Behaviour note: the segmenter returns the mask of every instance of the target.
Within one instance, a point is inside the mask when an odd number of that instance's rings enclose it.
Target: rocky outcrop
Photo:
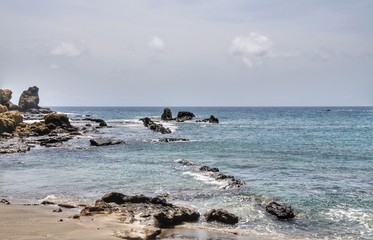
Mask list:
[[[7,105],[11,99],[12,97],[12,91],[9,89],[0,89],[0,104],[3,105]]]
[[[165,128],[162,124],[157,124],[149,118],[148,117],[144,117],[146,118],[139,119],[143,122],[144,126],[156,132],[159,132],[163,134],[167,134],[171,133],[171,130],[169,128]]]
[[[1,104],[0,105],[0,113],[2,113],[8,111],[8,108],[5,106]]]
[[[161,138],[157,140],[160,142],[188,142],[191,140],[184,138]]]
[[[161,116],[161,120],[165,121],[174,120],[172,117],[172,113],[170,109],[168,108],[164,108],[163,114]]]
[[[182,111],[178,112],[178,114],[176,120],[178,122],[183,122],[188,120],[192,120],[195,116],[196,117],[192,112],[185,111]]]
[[[145,226],[151,228],[156,231],[152,233],[160,233],[161,228],[171,227],[186,222],[194,222],[198,221],[200,214],[196,211],[188,208],[176,206],[166,201],[165,199],[157,197],[147,197],[143,195],[139,195],[131,196],[122,194],[122,193],[113,192],[105,195],[101,199],[96,201],[95,205],[86,207],[81,211],[80,216],[91,216],[97,214],[118,214],[121,221],[125,224],[130,224],[135,222],[139,226]]]
[[[270,202],[266,207],[266,211],[271,214],[275,216],[279,219],[291,219],[295,217],[294,210],[289,206],[288,206],[285,204],[273,201],[274,202]]]
[[[222,181],[226,182],[226,186],[223,187],[223,189],[237,189],[241,188],[245,186],[245,183],[242,181],[238,179],[237,179],[233,176],[227,175],[220,172],[218,168],[212,168],[208,166],[202,166],[199,170],[203,172],[207,172],[211,175],[209,176],[213,178],[217,181]]]
[[[107,123],[102,119],[89,118],[85,118],[82,120],[97,122],[95,123],[99,123],[99,127],[106,127],[107,125]]]
[[[202,122],[215,123],[219,123],[218,117],[217,119],[215,116],[211,115],[210,118],[205,119],[196,121],[197,122]]]
[[[10,101],[5,105],[7,107],[9,111],[15,111],[13,110],[21,111],[21,108],[15,104]]]
[[[39,107],[39,98],[38,91],[39,93],[39,88],[35,86],[31,87],[29,87],[28,90],[24,91],[23,92],[20,97],[18,106],[23,110],[21,111],[27,111],[30,109],[38,109]]]
[[[54,113],[50,113],[44,117],[44,120],[46,124],[52,124],[58,127],[68,128],[71,127],[71,123],[70,123],[69,119],[66,114]]]
[[[120,140],[111,139],[107,138],[99,138],[97,139],[91,139],[90,142],[92,146],[101,146],[114,145],[126,143],[124,141]]]
[[[212,210],[205,212],[204,216],[207,222],[208,221],[214,221],[232,225],[238,223],[239,218],[235,215],[223,209],[212,209]]]
[[[202,171],[213,172],[219,172],[219,169],[217,168],[212,168],[208,166],[203,166],[198,170]]]
[[[5,133],[13,133],[16,129],[17,126],[23,121],[23,117],[21,113],[18,111],[6,111],[8,112],[0,113],[0,134]]]

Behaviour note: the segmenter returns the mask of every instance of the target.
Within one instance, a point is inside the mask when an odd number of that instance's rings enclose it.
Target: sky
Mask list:
[[[373,0],[171,0],[137,1],[115,0],[0,0],[0,88],[10,88],[13,92],[13,102],[18,104],[18,99],[23,90],[35,85],[39,87],[40,105],[45,106],[373,106]]]

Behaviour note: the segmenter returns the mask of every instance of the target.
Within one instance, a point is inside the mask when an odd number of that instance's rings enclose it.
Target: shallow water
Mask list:
[[[138,119],[146,116],[159,118],[164,108],[146,107],[91,107],[59,107],[52,110],[68,113],[74,124],[80,124],[77,120],[87,116],[105,119],[112,128],[99,129],[101,133],[72,140],[67,147],[50,149],[38,147],[25,154],[0,155],[0,196],[16,201],[20,199],[36,202],[46,198],[67,201],[91,202],[109,191],[118,191],[129,194],[155,195],[168,193],[170,201],[194,207],[203,212],[208,209],[222,207],[240,216],[242,221],[235,227],[241,231],[257,231],[278,236],[282,234],[304,238],[349,239],[373,239],[373,108],[364,107],[312,108],[198,108],[191,107],[172,108],[174,115],[181,110],[193,111],[199,120],[214,115],[220,119],[220,124],[197,123],[193,121],[182,123],[168,122],[164,124],[174,132],[169,135],[162,135],[145,128]],[[220,168],[221,172],[246,182],[246,188],[238,190],[223,190],[223,185],[197,170],[199,166],[183,166],[175,161],[185,159],[197,164]],[[279,221],[265,213],[263,205],[272,200],[279,200],[289,204],[297,211],[297,219],[290,221]],[[124,140],[127,144],[95,148],[89,146],[89,138],[98,136],[113,137]],[[145,141],[167,136],[189,138],[192,142],[159,143]]]

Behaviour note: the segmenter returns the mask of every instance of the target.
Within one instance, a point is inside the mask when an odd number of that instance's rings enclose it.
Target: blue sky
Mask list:
[[[30,86],[37,85],[40,89],[41,105],[58,106],[64,105],[171,106],[320,106],[373,105],[373,1],[367,0],[351,1],[341,0],[270,0],[244,1],[234,0],[182,1],[160,0],[156,1],[86,0],[0,0],[0,87],[13,89],[13,102],[17,102],[19,94]]]

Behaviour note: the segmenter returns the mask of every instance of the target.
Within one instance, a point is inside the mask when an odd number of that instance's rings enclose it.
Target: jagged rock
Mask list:
[[[31,87],[29,87],[28,90],[24,91],[23,92],[20,97],[18,106],[23,110],[21,111],[28,111],[28,110],[33,108],[38,109],[39,107],[39,98],[38,91],[39,93],[39,88],[35,86]]]
[[[113,145],[125,143],[125,142],[121,140],[117,140],[106,138],[99,138],[97,139],[91,139],[90,142],[92,146],[100,146]]]
[[[7,112],[8,110],[9,109],[5,106],[1,104],[0,105],[0,113]]]
[[[18,111],[6,111],[8,112],[0,113],[0,134],[5,133],[13,133],[16,129],[17,125],[18,125],[23,121],[23,117],[21,113]]]
[[[72,126],[71,125],[69,119],[66,114],[54,113],[50,113],[44,117],[44,120],[46,124],[53,124],[56,126],[67,128]]]
[[[219,121],[215,116],[211,115],[210,118],[205,119],[196,121],[197,122],[202,122],[215,123],[219,123]]]
[[[121,213],[122,221],[131,223],[135,221],[143,224],[144,225],[158,227],[169,227],[186,222],[192,222],[197,221],[200,215],[197,211],[183,207],[176,206],[159,197],[147,197],[143,195],[130,196],[115,192],[111,192],[103,196],[101,201],[97,200],[95,206],[86,208],[82,210],[81,215],[92,215],[96,213],[113,213],[111,212]]]
[[[0,204],[9,205],[10,205],[10,202],[9,201],[5,199],[1,199],[0,202]]]
[[[178,114],[176,120],[178,122],[183,122],[188,120],[192,120],[195,116],[196,117],[192,112],[185,111],[182,111],[178,112]]]
[[[61,145],[61,143],[71,140],[73,138],[70,136],[55,136],[57,137],[53,137],[40,139],[36,140],[41,143],[40,144],[41,146],[52,147],[57,147]]]
[[[161,115],[161,119],[165,121],[171,120],[175,120],[172,118],[172,113],[170,109],[168,108],[164,108],[163,114]]]
[[[217,168],[212,168],[207,166],[203,166],[198,170],[202,171],[213,172],[219,172],[219,169]]]
[[[161,124],[157,124],[150,119],[151,118],[146,117],[139,120],[143,121],[144,126],[156,132],[159,132],[163,134],[167,134],[171,133],[171,130],[168,128],[163,127],[163,125]]]
[[[279,219],[291,219],[295,217],[295,215],[293,209],[285,204],[273,201],[274,202],[270,202],[266,207],[266,211],[271,214],[275,216]]]
[[[9,89],[0,89],[0,104],[5,105],[11,100],[12,96],[12,91]]]
[[[239,218],[233,214],[223,209],[213,209],[209,211],[207,211],[204,215],[206,221],[215,221],[227,224],[231,224],[232,225],[238,223]]]

